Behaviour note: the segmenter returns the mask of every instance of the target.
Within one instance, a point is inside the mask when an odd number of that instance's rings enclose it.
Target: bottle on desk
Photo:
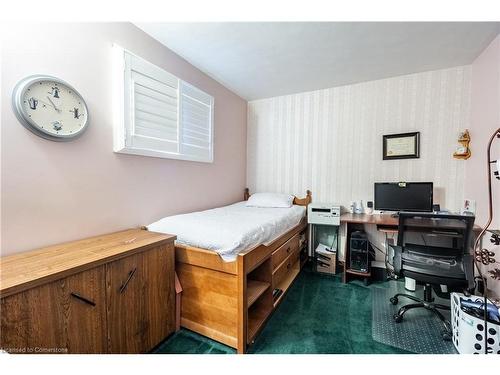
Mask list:
[[[362,214],[364,213],[364,209],[363,202],[361,199],[359,202],[356,202],[355,207],[355,213],[358,214]]]

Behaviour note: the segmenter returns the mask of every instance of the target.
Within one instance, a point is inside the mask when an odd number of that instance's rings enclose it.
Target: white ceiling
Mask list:
[[[306,22],[272,23],[254,22],[250,23],[140,23],[136,25],[192,64],[243,98],[251,100],[320,89],[418,72],[470,64],[500,31],[500,23],[490,23],[416,22],[412,23],[334,22]]]

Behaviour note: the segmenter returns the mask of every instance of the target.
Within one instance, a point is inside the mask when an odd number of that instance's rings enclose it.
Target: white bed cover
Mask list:
[[[148,230],[176,235],[178,243],[215,251],[227,262],[234,261],[238,253],[258,246],[262,244],[268,244],[298,224],[305,215],[306,210],[304,206],[294,205],[290,208],[271,208],[247,207],[243,201],[228,206],[202,211],[166,217],[147,226]]]

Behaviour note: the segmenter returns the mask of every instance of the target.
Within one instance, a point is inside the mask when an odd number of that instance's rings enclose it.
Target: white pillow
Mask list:
[[[292,207],[293,203],[294,197],[293,195],[274,193],[256,193],[252,194],[246,203],[246,206],[251,207],[263,207],[284,208],[288,208]]]

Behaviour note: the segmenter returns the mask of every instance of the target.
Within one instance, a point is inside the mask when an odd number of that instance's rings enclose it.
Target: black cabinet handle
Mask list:
[[[134,275],[137,269],[138,268],[135,268],[131,271],[130,271],[127,279],[124,284],[123,283],[118,292],[122,293],[124,292],[128,284]]]
[[[76,293],[72,292],[71,295],[73,297],[79,300],[92,306],[96,306],[96,303]]]

